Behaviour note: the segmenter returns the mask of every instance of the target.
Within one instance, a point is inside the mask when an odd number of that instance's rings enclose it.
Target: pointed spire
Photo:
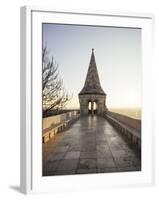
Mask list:
[[[102,88],[101,87],[97,69],[96,64],[94,52],[94,48],[92,48],[92,52],[90,61],[88,70],[84,86],[80,93],[78,94],[100,94],[105,95],[105,94]]]

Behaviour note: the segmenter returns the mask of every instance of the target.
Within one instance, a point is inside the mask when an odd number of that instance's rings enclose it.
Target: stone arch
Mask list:
[[[98,112],[98,100],[94,100],[93,103],[93,110],[94,114],[97,114]]]
[[[87,104],[88,114],[97,114],[98,112],[98,100],[90,99],[88,99]]]
[[[92,105],[90,104],[92,104],[92,100],[90,98],[88,101],[88,105],[87,110],[88,108],[88,114],[91,114]]]

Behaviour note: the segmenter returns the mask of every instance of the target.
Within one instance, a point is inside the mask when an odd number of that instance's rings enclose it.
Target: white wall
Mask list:
[[[111,189],[103,191],[96,191],[84,192],[79,194],[75,193],[50,195],[35,195],[26,197],[18,192],[17,192],[19,185],[19,169],[20,171],[19,162],[19,142],[20,138],[19,127],[20,112],[19,105],[19,84],[20,76],[19,78],[20,70],[19,60],[20,48],[20,16],[19,7],[26,4],[35,5],[42,5],[54,7],[72,8],[99,9],[97,10],[104,9],[110,11],[115,11],[148,12],[155,14],[156,21],[155,34],[155,38],[154,42],[155,46],[155,65],[159,66],[159,62],[157,60],[157,52],[159,56],[159,7],[157,4],[157,0],[104,0],[77,0],[79,1],[71,0],[27,0],[29,1],[21,0],[1,0],[0,13],[0,50],[1,48],[0,57],[0,69],[1,79],[0,77],[1,94],[0,103],[1,107],[0,112],[0,132],[1,136],[0,149],[0,198],[3,199],[34,199],[65,199],[69,198],[69,200],[74,199],[127,199],[131,200],[138,199],[157,199],[157,195],[159,187],[159,174],[157,170],[156,175],[156,186],[152,187],[115,189]],[[154,71],[154,77],[158,78],[158,71],[157,67]],[[158,157],[155,169],[159,169]],[[156,143],[159,141],[159,137],[156,135]],[[159,94],[154,97],[157,98],[159,103]],[[159,93],[159,89],[156,87],[155,91]],[[157,153],[159,149],[157,145],[156,145]],[[156,126],[159,132],[159,125]],[[11,118],[8,118],[8,114],[10,114]],[[157,104],[156,111],[159,107]]]

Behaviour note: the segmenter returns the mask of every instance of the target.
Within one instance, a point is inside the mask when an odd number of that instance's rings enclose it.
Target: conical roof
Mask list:
[[[98,72],[96,65],[96,63],[94,53],[94,49],[92,49],[92,52],[90,61],[88,70],[84,86],[80,93],[79,94],[79,95],[84,94],[98,94],[105,95],[105,93],[102,88],[100,84],[100,82]]]

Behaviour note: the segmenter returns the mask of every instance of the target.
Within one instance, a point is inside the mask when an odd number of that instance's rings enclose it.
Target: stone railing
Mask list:
[[[141,120],[136,119],[120,114],[112,112],[107,111],[104,115],[104,116],[113,126],[116,129],[121,133],[127,137],[132,143],[136,145],[140,148],[141,148]]]
[[[44,118],[43,119],[43,133],[42,135],[43,139],[43,143],[45,143],[49,141],[52,138],[58,133],[61,132],[67,128],[74,122],[78,119],[80,115],[78,111],[72,111],[61,114],[52,116]]]

